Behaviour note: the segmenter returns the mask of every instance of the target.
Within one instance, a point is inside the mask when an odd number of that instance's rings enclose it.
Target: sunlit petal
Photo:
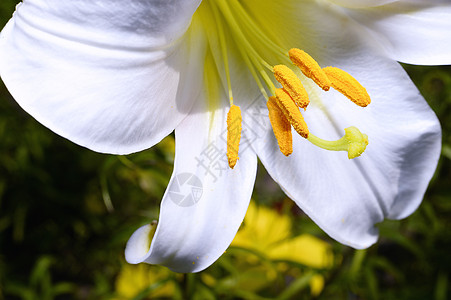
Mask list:
[[[200,1],[140,1],[122,2],[100,1],[54,1],[31,0],[19,5],[13,17],[1,33],[0,46],[0,70],[2,79],[19,104],[39,121],[57,133],[79,144],[100,152],[121,153],[130,153],[148,148],[170,133],[187,113],[200,92],[202,59],[204,45],[194,23],[185,35],[192,14]]]
[[[426,65],[451,64],[451,21],[451,3],[447,1],[439,5],[434,1],[400,1],[390,5],[386,5],[370,9],[350,9],[346,10],[346,14],[351,18],[364,26],[370,40],[377,41],[378,44],[388,56],[395,60],[408,63]]]

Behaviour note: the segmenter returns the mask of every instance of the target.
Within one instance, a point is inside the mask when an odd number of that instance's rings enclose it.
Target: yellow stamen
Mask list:
[[[331,81],[331,86],[338,91],[344,95],[357,105],[364,107],[370,104],[371,100],[365,88],[353,77],[348,73],[338,68],[334,67],[327,67],[323,69],[326,74]]]
[[[289,156],[293,151],[292,138],[291,129],[291,125],[287,118],[279,107],[276,101],[276,97],[272,96],[267,100],[267,105],[269,112],[269,116],[271,124],[281,152],[286,156]]]
[[[288,93],[283,89],[276,89],[275,91],[277,103],[280,109],[281,109],[285,116],[296,131],[304,138],[308,138],[309,134],[308,128],[301,113]]]
[[[300,80],[291,69],[284,65],[276,65],[273,69],[275,77],[278,82],[282,84],[283,88],[287,91],[297,106],[305,109],[309,103],[309,98],[307,93]]]
[[[294,64],[300,68],[304,75],[311,79],[319,86],[324,90],[327,91],[330,89],[331,83],[329,79],[319,65],[310,55],[305,52],[297,48],[293,48],[289,50],[289,56],[291,60]]]
[[[208,44],[205,67],[205,77],[207,96],[209,100],[209,110],[213,111],[219,105],[215,100],[219,98],[218,94],[222,87],[229,95],[230,109],[227,116],[227,157],[230,168],[234,168],[237,163],[242,129],[242,118],[240,108],[234,105],[230,64],[230,59],[236,60],[237,64],[247,67],[263,97],[268,100],[269,117],[281,152],[288,157],[293,151],[293,139],[291,131],[291,125],[303,137],[319,147],[330,150],[344,150],[348,152],[348,158],[358,157],[365,149],[368,142],[367,136],[348,128],[344,137],[337,141],[325,141],[311,134],[299,108],[307,108],[310,99],[317,98],[317,94],[307,94],[303,85],[312,83],[301,76],[302,82],[291,69],[291,62],[298,66],[306,77],[310,78],[320,87],[326,91],[332,86],[359,105],[364,106],[368,105],[370,101],[365,89],[358,82],[345,72],[331,68],[322,69],[312,57],[300,49],[291,49],[287,55],[285,45],[279,35],[278,31],[273,29],[273,24],[282,24],[286,26],[284,16],[276,23],[266,24],[259,14],[249,13],[247,4],[242,1],[217,0],[213,1],[203,1],[193,18],[193,24],[200,20],[206,35]],[[272,73],[284,89],[276,89],[274,79]],[[317,93],[318,89],[309,89],[309,92]]]
[[[336,151],[348,151],[348,158],[351,159],[355,158],[361,155],[365,150],[368,143],[368,135],[361,133],[356,127],[352,126],[345,129],[345,135],[340,139],[336,141],[328,141],[321,139],[317,137],[312,134],[309,135],[308,140],[313,144],[319,147],[327,150]]]
[[[237,160],[239,159],[238,154],[242,128],[242,120],[241,111],[239,107],[235,105],[232,105],[227,115],[227,155],[229,167],[233,169],[236,164]]]

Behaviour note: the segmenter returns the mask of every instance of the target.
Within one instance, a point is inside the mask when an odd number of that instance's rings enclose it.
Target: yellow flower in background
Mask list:
[[[232,242],[231,246],[236,246],[255,249],[264,253],[268,249],[274,244],[284,240],[288,239],[291,233],[291,225],[290,218],[286,215],[281,215],[265,207],[257,207],[255,203],[251,202],[243,224],[241,228]]]
[[[151,266],[143,264],[135,265],[124,264],[122,267],[115,284],[116,290],[116,296],[113,300],[125,300],[132,299],[138,296],[139,294],[144,293],[151,299],[166,297],[172,297],[176,291],[176,286],[174,281],[168,280],[171,275],[171,271],[165,267],[157,266]]]
[[[324,287],[325,283],[324,277],[320,275],[317,275],[313,276],[310,282],[310,285],[311,293],[313,296],[317,296],[320,294]]]
[[[309,234],[302,234],[293,238],[292,221],[287,215],[282,215],[271,209],[261,206],[257,206],[255,203],[251,202],[242,227],[237,234],[231,245],[252,250],[272,260],[289,261],[301,264],[316,269],[324,269],[332,267],[334,258],[331,247],[329,244]],[[324,284],[324,278],[320,275],[314,275],[310,282],[311,291],[313,295],[319,294],[323,288]],[[252,260],[255,257],[248,257]]]
[[[315,237],[308,234],[303,234],[293,238],[291,219],[286,215],[279,214],[273,210],[263,206],[257,207],[252,201],[245,218],[243,227],[238,232],[231,245],[255,250],[274,260],[284,260],[291,261],[315,268],[327,268],[332,266],[333,260],[333,255],[329,244]]]

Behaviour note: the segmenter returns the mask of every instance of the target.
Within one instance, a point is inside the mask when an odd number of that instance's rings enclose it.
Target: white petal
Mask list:
[[[266,138],[268,142],[260,142],[257,154],[271,175],[294,201],[321,227],[332,237],[345,244],[358,248],[368,247],[377,240],[377,231],[374,225],[386,218],[402,218],[412,213],[419,205],[438,161],[441,140],[439,123],[435,116],[402,69],[395,63],[382,59],[376,59],[362,54],[357,61],[371,68],[372,72],[359,71],[359,64],[346,64],[352,61],[341,60],[343,65],[338,65],[357,77],[368,90],[373,102],[365,109],[355,106],[337,92],[331,91],[322,97],[327,108],[327,114],[318,106],[313,105],[303,114],[312,133],[324,138],[332,140],[339,138],[338,130],[354,125],[369,136],[369,144],[365,153],[359,158],[349,161],[345,152],[330,152],[317,148],[298,136],[294,140],[294,152],[289,158],[285,157],[279,152],[271,131]]]
[[[402,3],[406,3],[427,4],[427,5],[445,3],[449,1],[450,0],[428,0],[427,2],[423,0],[328,0],[334,3],[344,7],[355,8],[364,8],[375,7],[396,2]]]
[[[363,8],[374,7],[382,5],[399,1],[400,0],[330,0],[331,2],[339,5],[344,7],[359,8]]]
[[[412,1],[400,1],[390,5],[386,5],[369,9],[349,9],[345,11],[347,15],[362,25],[366,27],[367,37],[373,41],[376,41],[388,56],[399,61],[413,64],[430,65],[451,64],[451,5],[449,1],[428,1],[418,1],[418,3],[408,3]],[[443,2],[442,4],[436,2]]]
[[[345,244],[358,248],[368,247],[377,240],[377,229],[373,226],[386,218],[402,218],[413,212],[419,205],[437,164],[440,151],[440,127],[437,119],[408,77],[397,63],[378,54],[361,37],[357,28],[329,9],[302,4],[304,16],[300,19],[299,29],[309,23],[318,30],[314,36],[304,36],[299,47],[306,49],[313,57],[318,59],[321,66],[335,66],[347,71],[366,87],[373,101],[367,108],[360,108],[336,91],[323,92],[308,80],[304,80],[312,102],[303,115],[312,133],[329,140],[337,139],[343,135],[343,129],[350,126],[356,126],[369,136],[369,145],[362,157],[349,161],[346,153],[325,151],[317,148],[295,134],[293,154],[287,158],[281,154],[275,141],[274,134],[269,130],[264,138],[256,144],[255,150],[270,174],[293,200],[321,227],[332,237]],[[295,37],[296,31],[289,31],[286,36]],[[321,23],[310,16],[322,16]],[[323,110],[319,97],[327,109],[327,113]]]
[[[239,154],[240,158],[233,170],[228,167],[226,155],[226,114],[228,109],[219,109],[213,114],[198,106],[180,125],[176,130],[176,154],[174,170],[170,183],[162,201],[159,223],[149,251],[148,250],[146,227],[137,230],[128,243],[125,254],[128,262],[133,263],[145,262],[153,264],[162,264],[177,272],[195,272],[203,270],[215,261],[228,247],[242,222],[252,193],[256,171],[256,157],[245,137],[242,137]]]
[[[0,38],[0,75],[11,93],[21,106],[43,124],[59,134],[79,144],[97,151],[122,154],[138,151],[150,147],[172,131],[187,113],[200,90],[202,70],[203,43],[193,26],[185,33],[191,18],[200,1],[187,0],[179,1],[93,1],[29,0],[19,5],[14,15],[2,32]]]

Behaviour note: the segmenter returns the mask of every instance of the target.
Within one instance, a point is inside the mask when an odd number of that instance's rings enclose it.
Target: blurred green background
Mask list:
[[[144,265],[133,266],[126,264],[123,255],[125,244],[132,232],[141,225],[158,218],[158,207],[172,171],[174,144],[172,135],[150,150],[125,157],[98,154],[80,147],[52,133],[19,108],[0,82],[0,299],[289,299],[448,299],[451,267],[451,160],[451,67],[421,67],[404,65],[406,69],[441,121],[443,128],[443,150],[438,169],[421,206],[413,215],[403,221],[386,221],[380,225],[381,240],[370,249],[357,251],[331,240],[285,196],[261,167],[253,197],[258,206],[251,205],[243,227],[231,247],[213,266],[198,274],[176,274],[163,267]],[[1,0],[0,5],[0,28],[9,19],[18,0]]]

